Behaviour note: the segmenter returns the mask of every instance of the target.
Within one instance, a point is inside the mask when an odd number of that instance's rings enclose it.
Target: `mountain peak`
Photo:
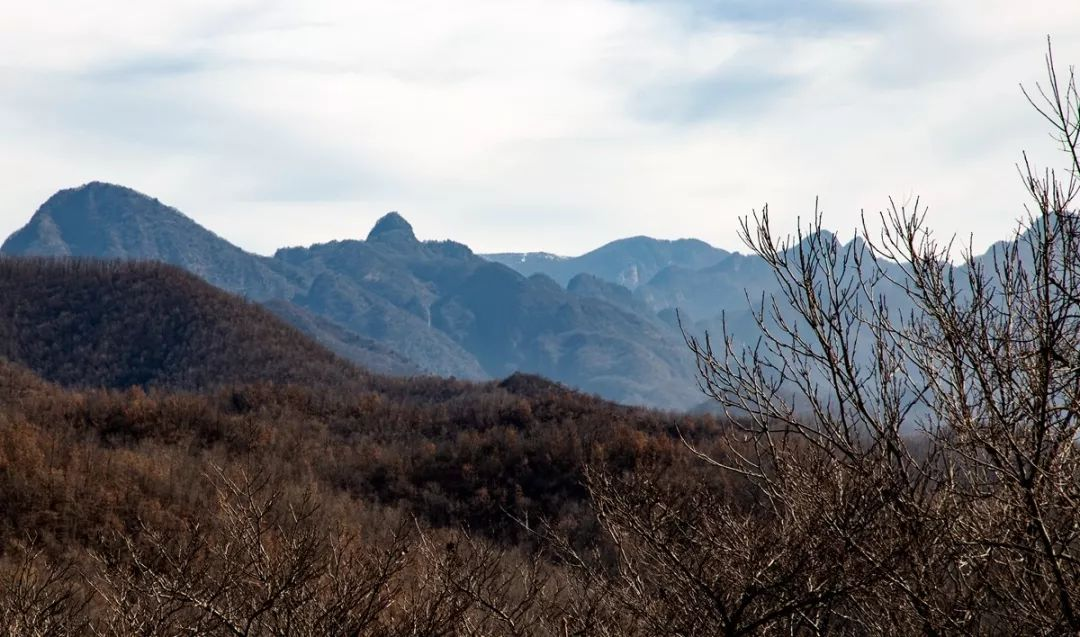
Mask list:
[[[123,186],[95,181],[77,187],[60,190],[51,196],[33,215],[27,225],[9,237],[0,251],[11,254],[54,256],[101,256],[115,258],[156,258],[160,255],[142,253],[158,243],[156,235],[162,234],[165,227],[194,224],[178,212],[143,194]]]
[[[367,241],[394,239],[400,240],[404,239],[414,243],[416,240],[412,227],[398,212],[389,212],[377,221],[367,236]]]
[[[37,213],[63,217],[70,216],[77,218],[102,215],[105,219],[124,217],[128,215],[160,217],[179,217],[187,219],[182,213],[162,203],[159,199],[123,185],[99,181],[92,181],[79,186],[59,190],[54,194],[39,208]]]
[[[71,189],[75,191],[87,191],[92,192],[99,191],[114,191],[118,192],[138,194],[145,197],[145,196],[131,188],[121,185],[108,182],[94,180],[86,183],[82,185]]]
[[[86,198],[105,198],[112,200],[131,202],[140,202],[150,205],[156,204],[164,206],[155,198],[123,185],[99,181],[92,181],[79,186],[60,190],[50,197],[41,208],[49,209],[57,205],[72,205],[72,202],[84,202]]]

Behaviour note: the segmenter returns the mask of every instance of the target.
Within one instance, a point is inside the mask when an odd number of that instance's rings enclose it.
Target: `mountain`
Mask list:
[[[662,240],[641,236],[614,241],[578,257],[561,257],[547,253],[503,253],[482,255],[487,259],[506,265],[527,276],[539,273],[545,274],[565,286],[576,275],[583,273],[590,274],[604,280],[622,285],[632,290],[645,283],[666,267],[675,266],[692,269],[699,269],[713,265],[729,254],[702,241],[694,239]]]
[[[364,282],[332,272],[322,272],[315,277],[309,290],[293,299],[294,303],[350,331],[379,343],[389,348],[426,373],[474,380],[487,378],[487,374],[471,354],[425,320],[402,308],[367,287]]]
[[[429,308],[435,299],[435,291],[408,270],[407,263],[412,262],[437,272],[454,270],[456,255],[469,251],[463,246],[452,247],[448,242],[422,244],[415,237],[409,224],[397,213],[390,213],[377,222],[365,241],[345,240],[304,248],[282,248],[275,253],[274,259],[290,267],[308,273],[312,278],[311,288],[295,299],[296,303],[358,334],[385,344],[428,373],[470,379],[480,379],[490,377],[471,352],[432,324]]]
[[[526,276],[474,254],[467,246],[451,241],[418,241],[408,223],[399,214],[391,213],[378,221],[364,241],[348,240],[278,251],[274,258],[336,284],[365,290],[444,334],[478,362],[487,376],[501,377],[519,371],[544,375],[578,388],[624,402],[676,407],[688,404],[698,396],[692,377],[692,361],[681,340],[649,311],[644,314],[605,299],[573,294],[545,275]],[[319,294],[320,299],[302,298],[301,302],[351,329],[374,335],[390,326],[357,326],[347,321],[358,313],[353,307],[335,308],[327,302],[343,303],[343,293]],[[398,350],[416,360],[409,350]]]
[[[696,320],[713,318],[726,311],[745,310],[748,306],[747,295],[751,301],[760,299],[761,292],[772,291],[776,284],[772,271],[763,260],[755,255],[732,253],[709,267],[694,269],[681,266],[670,266],[660,271],[652,279],[635,289],[635,297],[657,312],[669,308],[676,308],[685,316]]]
[[[0,358],[20,364],[45,379],[63,385],[85,387],[153,386],[189,390],[256,382],[295,383],[335,387],[363,384],[367,375],[325,349],[261,307],[219,289],[182,270],[160,263],[0,257]]]
[[[154,260],[178,266],[217,286],[257,301],[273,298],[291,298],[305,283],[302,275],[270,259],[247,253],[202,227],[175,209],[129,188],[96,182],[77,188],[62,190],[51,197],[37,210],[27,225],[10,236],[0,247],[0,253],[10,255],[77,256],[132,260]]]
[[[403,356],[379,342],[356,334],[308,310],[284,300],[271,300],[262,305],[279,318],[307,335],[331,351],[375,373],[399,376],[411,376],[424,373],[419,367]]]
[[[591,274],[582,273],[573,277],[566,286],[567,291],[578,296],[596,298],[629,310],[650,315],[651,311],[647,305],[636,299],[632,291],[621,285],[604,280]]]

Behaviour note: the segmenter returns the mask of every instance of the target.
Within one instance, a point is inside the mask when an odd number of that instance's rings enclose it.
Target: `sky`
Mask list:
[[[15,231],[56,190],[97,180],[123,184],[162,200],[239,246],[267,255],[279,247],[365,236],[376,219],[392,209],[408,218],[420,238],[461,240],[477,251],[545,251],[573,255],[625,236],[696,237],[726,249],[739,249],[738,218],[767,204],[778,228],[792,231],[820,199],[826,226],[850,236],[862,211],[873,214],[893,199],[926,204],[932,228],[986,246],[1007,236],[1024,212],[1025,195],[1015,167],[1024,150],[1045,166],[1061,164],[1047,130],[1019,91],[1041,80],[1048,34],[1061,67],[1080,62],[1080,2],[1066,0],[865,0],[861,2],[777,0],[173,0],[162,2],[115,0],[0,1],[0,237]]]

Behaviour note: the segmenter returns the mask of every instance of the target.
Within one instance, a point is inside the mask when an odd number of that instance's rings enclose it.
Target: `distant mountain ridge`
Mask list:
[[[586,273],[624,286],[632,290],[647,282],[664,269],[673,266],[694,269],[703,268],[715,264],[730,253],[696,239],[661,240],[643,236],[615,240],[578,257],[564,257],[544,252],[522,253],[501,253],[481,255],[488,259],[508,266],[528,276],[539,273],[549,276],[564,286],[576,275]]]
[[[269,258],[245,252],[157,200],[124,187],[96,182],[57,193],[41,206],[26,225],[0,246],[0,253],[14,255],[72,256],[166,262],[183,268],[217,286],[259,302],[330,349],[376,372],[403,374],[423,373],[476,379],[522,372],[540,374],[616,401],[673,408],[686,407],[698,401],[693,362],[677,332],[643,305],[626,304],[617,292],[594,293],[595,285],[570,290],[546,275],[526,276],[474,254],[467,246],[450,241],[420,242],[403,216],[392,212],[378,221],[365,240],[343,240],[301,248],[283,248]],[[655,268],[668,257],[631,240],[619,250],[646,255],[638,270]]]

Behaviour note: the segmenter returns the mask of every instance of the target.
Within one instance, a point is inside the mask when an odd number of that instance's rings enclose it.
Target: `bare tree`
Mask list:
[[[91,598],[80,587],[71,564],[51,564],[44,558],[42,550],[30,542],[17,544],[8,549],[9,556],[0,567],[0,631],[8,635],[24,635],[28,637],[63,637],[83,634],[87,626],[86,610]]]
[[[208,475],[218,496],[216,507],[178,531],[143,522],[135,533],[121,533],[112,551],[96,554],[93,568],[87,569],[86,578],[98,598],[92,629],[101,635],[348,635],[352,636],[523,635],[559,634],[548,627],[554,619],[544,612],[546,600],[558,595],[550,564],[538,555],[507,549],[458,531],[425,530],[416,520],[395,514],[379,521],[391,526],[361,534],[340,528],[321,513],[310,493],[285,494],[266,473],[225,472],[215,466]]]
[[[192,522],[181,532],[168,532],[143,523],[137,534],[124,534],[113,553],[96,555],[99,568],[88,577],[106,609],[97,631],[106,634],[356,635],[370,633],[397,594],[395,577],[403,570],[410,540],[404,524],[377,543],[364,544],[348,533],[333,533],[308,495],[287,499],[265,475],[248,476],[242,472],[233,477],[217,467],[210,476],[218,493],[217,512],[206,522]]]
[[[926,226],[925,207],[893,204],[846,246],[822,229],[819,211],[793,238],[776,236],[767,208],[742,222],[742,238],[773,272],[776,291],[752,302],[760,339],[747,344],[725,329],[720,339],[688,335],[704,391],[727,410],[737,428],[718,452],[690,448],[705,462],[752,495],[741,505],[706,484],[671,491],[639,478],[594,477],[590,484],[602,527],[617,550],[613,574],[604,578],[611,598],[649,634],[747,634],[765,632],[882,634],[1059,633],[1080,631],[1080,462],[1077,445],[1080,386],[1080,234],[1074,205],[1080,185],[1080,100],[1073,72],[1061,75],[1048,53],[1048,84],[1028,96],[1054,132],[1070,164],[1063,173],[1037,171],[1025,158],[1021,171],[1033,205],[1013,240],[978,258],[969,246],[955,254],[953,241],[938,242]]]
[[[552,616],[547,601],[560,595],[552,565],[539,553],[504,548],[461,532],[434,534],[421,533],[419,545],[420,588],[405,595],[404,604],[412,604],[413,608],[435,608],[436,602],[443,607],[442,612],[413,612],[404,626],[398,626],[397,634],[432,635],[440,632],[433,629],[432,619],[446,617],[441,623],[447,634],[475,636],[496,635],[516,636],[557,634],[558,616]],[[418,618],[428,626],[417,625]]]

